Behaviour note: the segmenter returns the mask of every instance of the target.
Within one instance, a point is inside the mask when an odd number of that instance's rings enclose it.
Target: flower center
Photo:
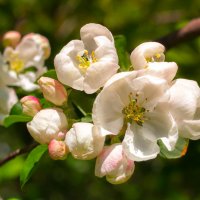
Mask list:
[[[88,68],[91,64],[92,63],[93,63],[97,62],[97,58],[95,57],[95,53],[96,52],[92,51],[91,55],[89,55],[87,50],[84,50],[83,55],[79,56],[81,55],[77,55],[77,59],[79,62],[79,67],[81,70],[82,71],[85,73]]]
[[[10,63],[10,69],[16,72],[17,73],[18,73],[24,69],[24,62],[18,58],[17,59],[11,60]]]
[[[130,93],[129,98],[129,103],[124,109],[123,107],[122,113],[124,114],[126,122],[133,123],[131,122],[135,122],[140,126],[142,126],[144,122],[147,118],[145,116],[145,112],[148,112],[148,110],[147,110],[143,107],[138,105],[137,98],[134,99],[132,96],[132,93]],[[136,93],[136,97],[138,96]]]
[[[147,57],[145,58],[147,62],[160,62],[164,61],[165,57],[166,56],[162,53],[157,53],[151,57]]]

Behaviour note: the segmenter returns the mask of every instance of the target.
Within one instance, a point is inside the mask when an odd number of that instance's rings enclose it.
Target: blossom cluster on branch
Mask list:
[[[106,176],[107,181],[113,184],[125,183],[133,174],[136,162],[145,161],[156,158],[160,154],[173,153],[180,141],[185,142],[181,147],[180,157],[185,154],[189,139],[196,140],[200,138],[200,118],[199,114],[200,104],[200,90],[196,81],[184,79],[175,79],[178,68],[176,62],[166,62],[164,53],[165,49],[162,44],[155,42],[147,42],[140,45],[133,50],[130,57],[131,66],[126,66],[126,71],[122,71],[120,66],[114,38],[107,28],[99,24],[90,23],[82,27],[80,31],[81,40],[73,40],[66,44],[55,57],[54,63],[57,80],[47,75],[40,77],[37,81],[44,98],[46,105],[38,98],[34,96],[25,96],[20,100],[24,114],[33,117],[27,124],[28,130],[34,140],[41,144],[47,144],[50,157],[55,160],[66,159],[70,152],[75,159],[88,160],[96,158],[95,175],[99,177]],[[46,39],[38,35],[26,35],[19,43],[11,45],[5,49],[2,59],[4,72],[10,77],[17,80],[6,83],[6,87],[14,85],[29,90],[38,87],[34,82],[44,71],[44,60],[49,56],[50,48]],[[80,102],[86,100],[78,98],[91,96],[93,105],[90,112],[85,113],[81,106],[73,100],[73,91],[81,93],[76,100]],[[31,66],[37,67],[37,73],[31,72],[22,73],[24,69]],[[82,113],[78,115],[74,109],[78,109]]]

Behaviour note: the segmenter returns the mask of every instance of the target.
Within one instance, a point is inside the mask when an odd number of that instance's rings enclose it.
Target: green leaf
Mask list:
[[[119,59],[119,63],[121,71],[128,71],[131,65],[129,55],[126,50],[127,42],[126,43],[126,38],[122,35],[118,35],[114,37],[115,41],[115,46],[117,50],[117,52]]]
[[[11,107],[10,115],[21,115],[23,110],[22,111],[22,106],[20,102],[16,102],[18,103],[14,104],[12,108]]]
[[[172,151],[167,150],[167,149],[164,144],[163,144],[161,140],[158,141],[158,143],[160,147],[160,156],[164,157],[162,158],[173,159],[179,158],[183,156],[184,156],[187,151],[187,150],[189,143],[189,139],[184,138],[180,137],[179,138],[175,146],[175,149]]]
[[[23,187],[27,181],[28,181],[31,176],[33,172],[33,171],[38,164],[40,160],[44,154],[47,150],[48,149],[47,145],[39,145],[30,152],[26,160],[25,161],[24,165],[20,174],[20,180],[21,188],[23,188]]]
[[[32,120],[32,117],[31,116],[23,115],[11,115],[7,117],[3,120],[5,121],[3,122],[5,127],[8,127],[15,123],[20,122],[27,122]]]
[[[81,112],[83,116],[85,116],[89,113],[92,113],[93,101],[94,103],[95,95],[93,94],[89,95],[83,92],[73,90],[70,95],[69,98],[70,102],[71,100],[74,106],[75,105],[77,109]]]
[[[42,76],[47,77],[54,78],[52,79],[58,80],[56,72],[54,69],[50,69],[52,70],[49,70],[42,75]]]
[[[20,73],[34,72],[37,72],[37,68],[33,66],[30,67],[26,68]]]

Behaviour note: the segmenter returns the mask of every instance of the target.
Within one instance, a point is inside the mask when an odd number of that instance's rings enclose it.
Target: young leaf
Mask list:
[[[21,115],[22,113],[22,106],[20,102],[16,102],[18,103],[14,104],[12,108],[11,107],[10,115]]]
[[[126,50],[126,38],[122,35],[118,35],[114,37],[115,41],[115,45],[117,50],[117,52],[119,59],[119,63],[121,71],[128,71],[130,67],[131,63],[130,65],[130,59],[128,54]]]
[[[47,145],[39,145],[30,152],[26,160],[25,161],[24,165],[20,174],[20,180],[21,188],[23,188],[23,187],[27,181],[28,181],[31,176],[33,171],[37,165],[44,154],[47,150],[48,149]]]
[[[8,127],[15,123],[20,122],[28,122],[32,120],[32,117],[31,116],[23,115],[11,115],[5,118],[3,123],[5,127]]]
[[[162,156],[164,158],[170,159],[174,159],[179,158],[185,155],[186,154],[189,143],[189,139],[184,138],[180,137],[179,138],[175,146],[175,149],[172,151],[168,151],[164,144],[163,144],[161,140],[158,141],[158,143],[160,147],[160,156]]]
[[[50,69],[52,70],[49,70],[42,75],[43,76],[52,78],[56,80],[58,80],[56,72],[54,69]]]

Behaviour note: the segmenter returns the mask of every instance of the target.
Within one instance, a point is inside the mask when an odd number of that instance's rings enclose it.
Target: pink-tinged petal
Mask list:
[[[153,142],[143,137],[142,132],[142,127],[136,124],[132,125],[128,124],[128,126],[124,139],[122,143],[124,151],[128,158],[135,161],[143,161],[156,158],[160,151],[159,146],[158,146],[156,141]]]
[[[127,158],[123,151],[122,146],[121,144],[112,144],[114,145],[104,147],[103,151],[101,153],[97,158],[95,168],[95,175],[99,177],[107,176],[106,177],[107,181],[113,184],[120,184],[126,182],[132,175],[134,171],[135,165],[134,166],[134,161]]]

